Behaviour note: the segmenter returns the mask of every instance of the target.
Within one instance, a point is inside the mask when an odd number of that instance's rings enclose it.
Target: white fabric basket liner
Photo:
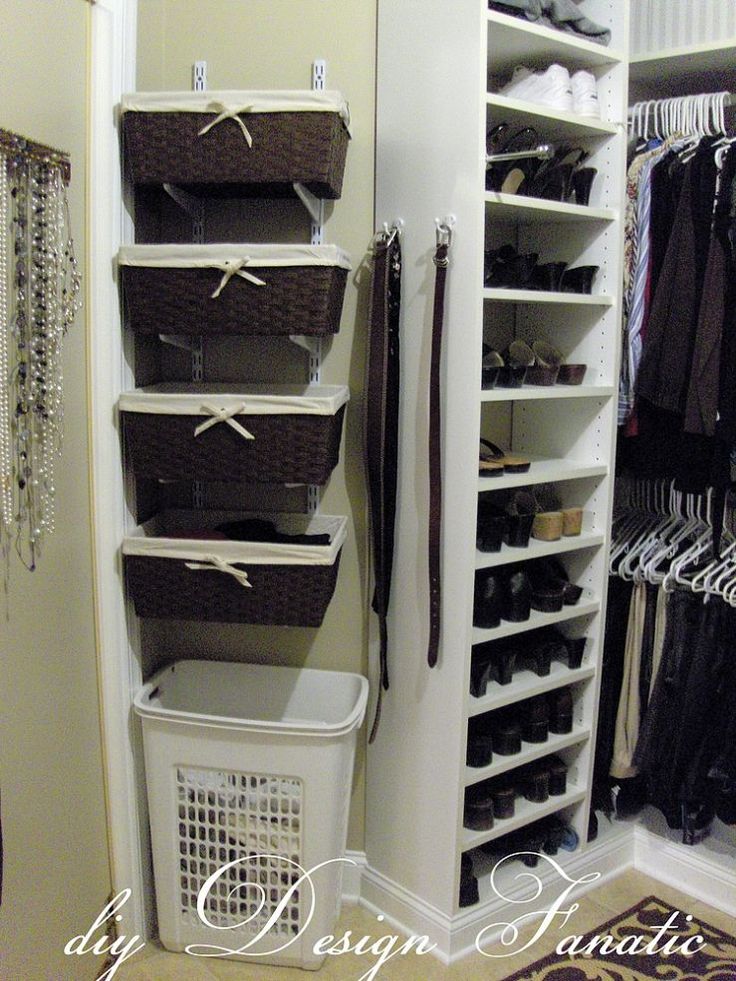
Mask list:
[[[333,565],[347,536],[347,517],[343,516],[265,513],[247,513],[240,511],[206,511],[172,510],[163,512],[137,528],[122,540],[122,553],[128,555],[202,562],[212,558],[228,564],[299,565]],[[273,521],[277,531],[288,534],[330,534],[330,545],[302,545],[279,543],[238,541],[227,539],[192,539],[166,537],[167,530],[208,529],[227,521],[237,521],[250,518]]]
[[[215,90],[198,93],[180,91],[168,92],[148,92],[125,94],[121,100],[121,111],[160,112],[219,113],[224,111],[238,114],[288,112],[338,112],[349,132],[350,114],[348,103],[338,90],[315,91],[311,90]]]
[[[276,733],[328,737],[344,735],[359,727],[363,720],[368,694],[368,681],[362,676],[354,673],[264,665],[191,660],[178,662],[159,672],[134,697],[135,711],[141,716],[175,723]]]
[[[336,266],[348,270],[352,269],[349,255],[335,245],[310,245],[226,243],[202,245],[182,244],[147,245],[122,247],[117,255],[120,265],[168,268],[225,268],[225,264],[242,264],[243,268],[281,266],[285,267]]]
[[[238,415],[312,415],[333,416],[350,399],[348,386],[298,385],[262,385],[250,384],[165,382],[140,388],[121,395],[118,404],[120,411],[154,414],[200,416],[212,415],[210,408],[229,413],[236,409]]]

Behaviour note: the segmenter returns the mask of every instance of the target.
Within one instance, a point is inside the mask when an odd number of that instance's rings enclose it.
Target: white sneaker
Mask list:
[[[568,70],[559,64],[552,64],[546,71],[534,72],[523,66],[516,67],[509,83],[500,90],[501,94],[547,106],[560,111],[573,111],[574,102],[571,80]]]
[[[573,101],[573,110],[577,115],[599,119],[601,116],[597,90],[597,82],[595,76],[590,72],[583,70],[579,70],[572,75],[571,82]]]

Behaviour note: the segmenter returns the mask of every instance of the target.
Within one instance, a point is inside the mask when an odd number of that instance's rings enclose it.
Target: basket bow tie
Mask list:
[[[217,408],[207,404],[202,404],[202,409],[206,412],[210,413],[211,417],[198,425],[194,431],[194,436],[196,437],[218,423],[224,422],[231,426],[235,431],[245,439],[251,440],[256,438],[238,422],[233,417],[244,412],[246,406],[245,402],[240,404],[241,405],[228,408]]]
[[[215,126],[227,119],[233,119],[239,126],[249,147],[252,147],[253,142],[252,137],[239,115],[241,113],[250,111],[252,106],[230,107],[220,102],[211,102],[208,107],[213,111],[220,112],[218,116],[207,124],[199,131],[198,136],[204,135]]]
[[[252,274],[243,270],[250,260],[250,257],[246,256],[238,260],[226,260],[222,263],[218,263],[216,267],[223,271],[223,276],[219,285],[216,290],[212,293],[211,298],[217,298],[223,290],[232,277],[236,275],[258,286],[266,286],[265,282]]]
[[[248,579],[248,575],[246,571],[238,569],[232,565],[215,555],[209,555],[204,557],[202,562],[186,562],[186,568],[193,570],[216,570],[231,575],[238,580],[241,585],[247,588],[252,588],[252,584]]]

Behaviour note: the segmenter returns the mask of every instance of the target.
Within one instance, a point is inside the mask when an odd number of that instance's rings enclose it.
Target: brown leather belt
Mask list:
[[[399,414],[400,367],[399,329],[401,289],[401,249],[398,231],[394,229],[377,236],[375,242],[370,308],[365,401],[364,449],[370,502],[371,538],[375,585],[372,607],[378,616],[380,640],[380,686],[370,741],[374,741],[380,717],[382,691],[389,689],[387,617],[392,573],[396,506]]]
[[[429,393],[429,429],[428,452],[429,489],[428,539],[429,609],[429,633],[427,660],[430,667],[434,667],[438,659],[441,623],[441,540],[442,506],[441,413],[441,357],[447,268],[449,264],[450,229],[445,226],[438,226],[438,243],[434,257],[435,275]]]

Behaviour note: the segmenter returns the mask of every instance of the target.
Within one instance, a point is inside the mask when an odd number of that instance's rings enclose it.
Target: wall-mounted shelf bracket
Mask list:
[[[323,350],[323,345],[322,338],[302,335],[289,335],[290,341],[306,350],[309,354],[309,383],[319,383],[321,379],[321,366]]]
[[[311,515],[319,512],[321,488],[317,485],[307,485],[307,513]]]
[[[196,222],[202,219],[203,207],[203,203],[201,199],[179,187],[169,183],[164,183],[163,188],[176,204],[180,206],[184,212]]]
[[[186,335],[158,334],[158,338],[160,342],[169,346],[192,352],[201,347],[200,338]]]
[[[313,194],[301,183],[295,182],[293,185],[294,191],[306,209],[315,224],[321,227],[324,223],[324,201],[318,198]],[[320,244],[314,242],[311,244]]]

